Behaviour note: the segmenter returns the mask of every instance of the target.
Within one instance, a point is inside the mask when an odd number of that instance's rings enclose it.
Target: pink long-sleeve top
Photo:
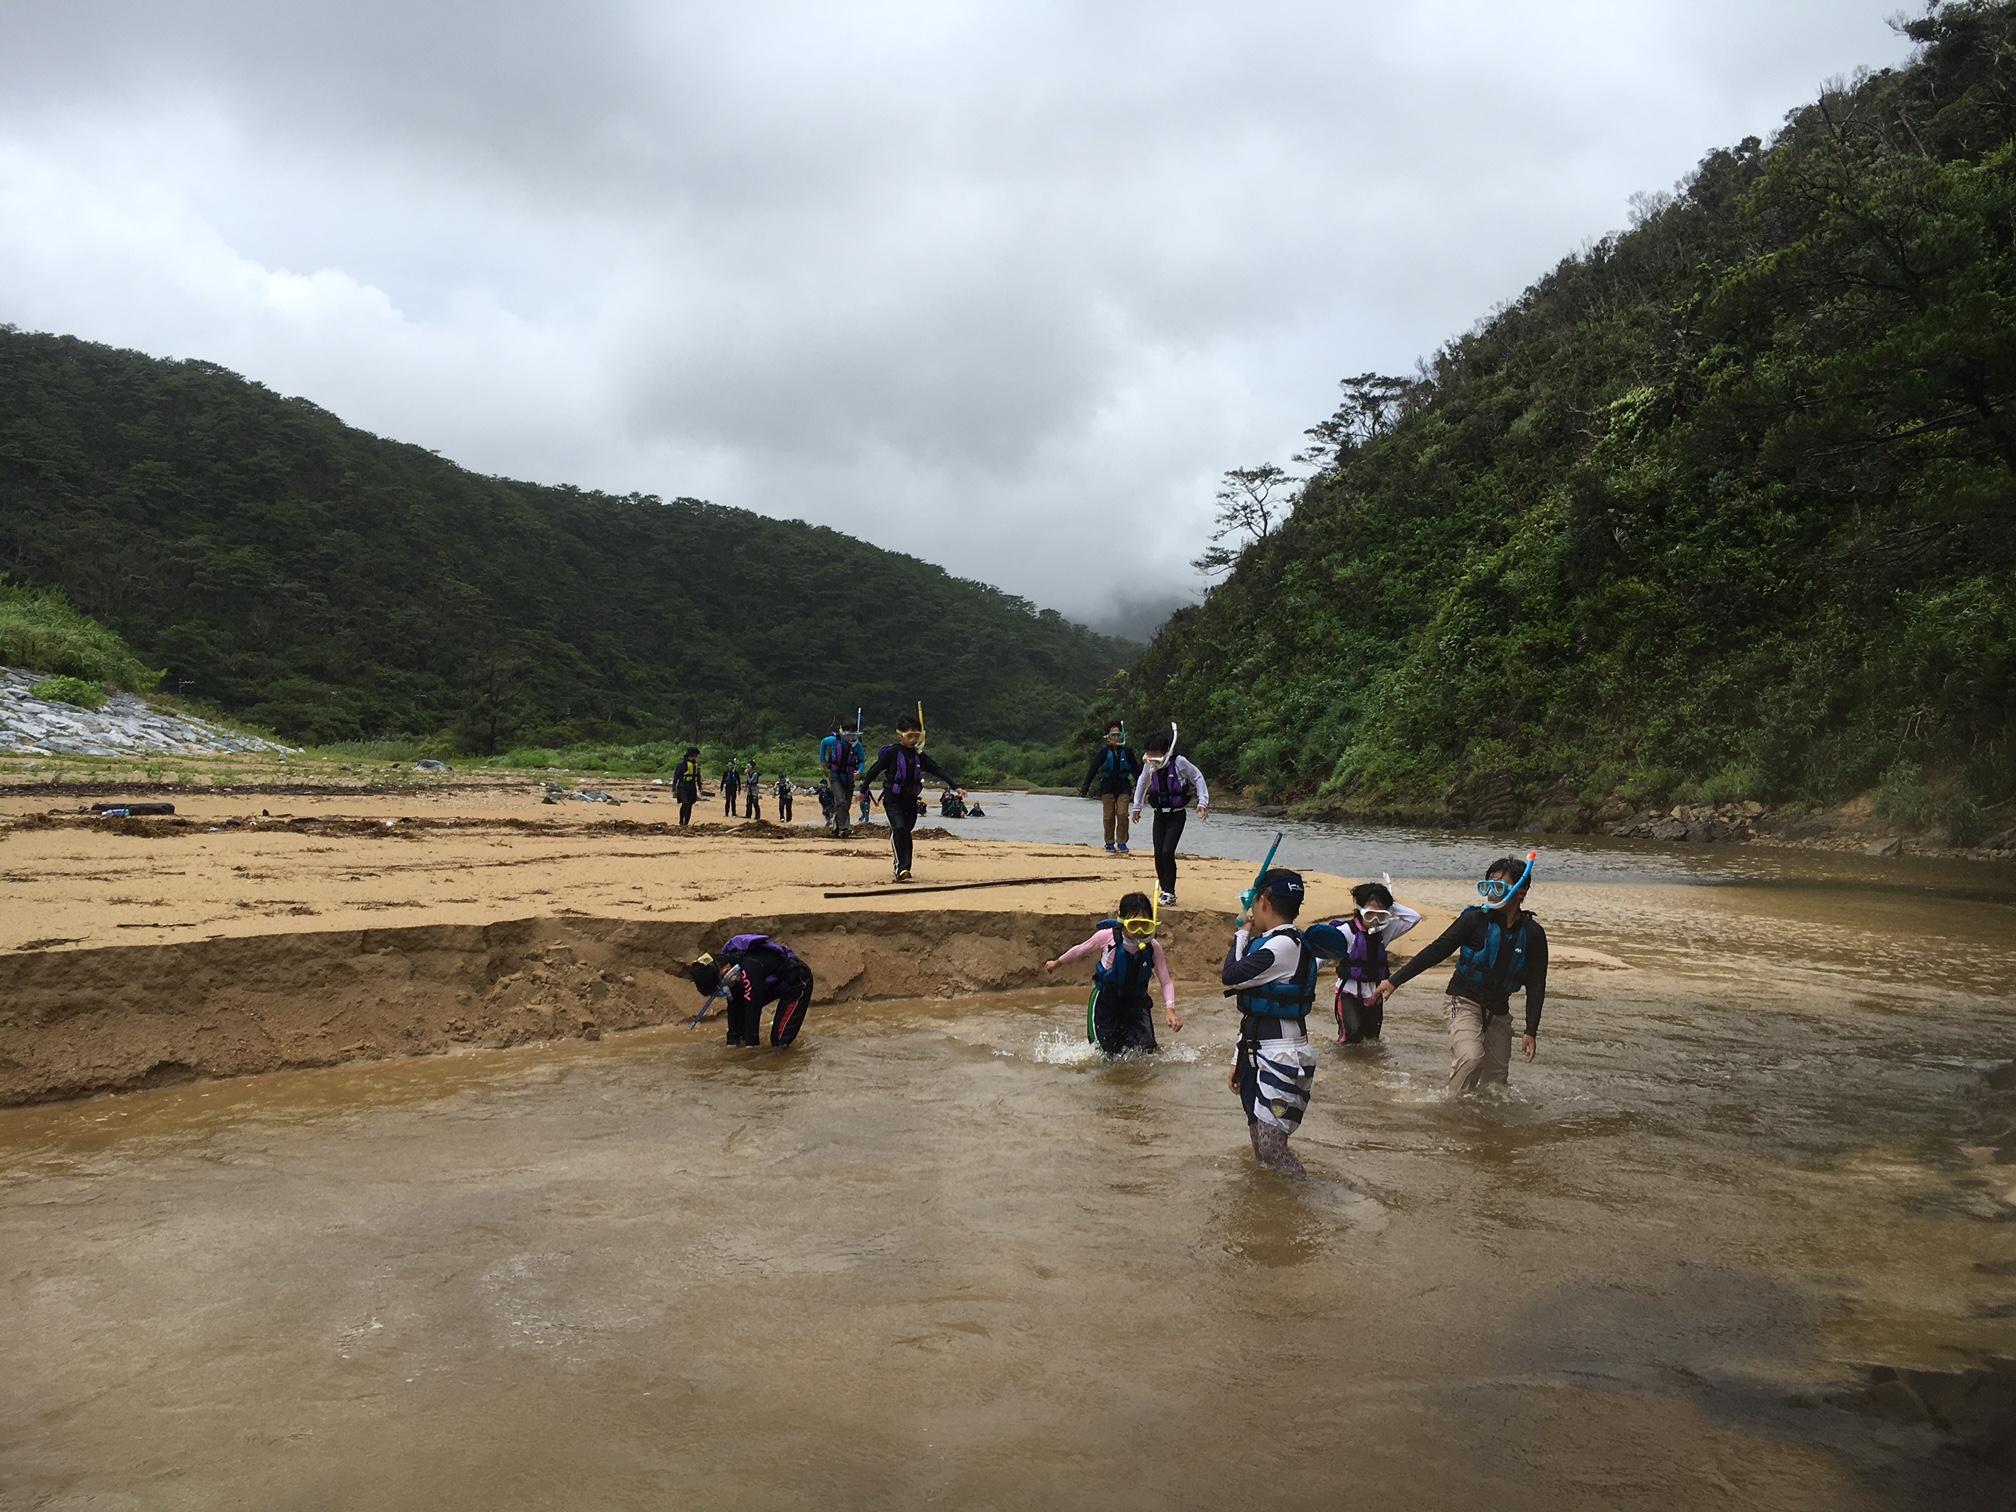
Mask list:
[[[1083,941],[1061,954],[1057,959],[1060,967],[1095,950],[1100,950],[1100,965],[1102,969],[1111,966],[1115,932],[1109,928],[1101,928]],[[1161,989],[1165,1009],[1173,1013],[1175,1006],[1175,990],[1164,947],[1160,939],[1151,939],[1144,948],[1150,951],[1156,979]]]

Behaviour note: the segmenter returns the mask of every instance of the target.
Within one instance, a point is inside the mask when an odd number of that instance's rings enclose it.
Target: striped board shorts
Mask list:
[[[1299,1125],[1309,1104],[1316,1067],[1316,1053],[1307,1040],[1276,1040],[1243,1043],[1239,1051],[1239,1096],[1249,1121],[1262,1123],[1291,1135]]]

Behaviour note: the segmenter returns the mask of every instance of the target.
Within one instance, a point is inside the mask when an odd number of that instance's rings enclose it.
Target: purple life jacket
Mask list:
[[[921,758],[915,750],[899,742],[883,749],[879,754],[890,762],[890,770],[885,793],[914,800],[921,796],[923,784],[923,770]]]
[[[1352,981],[1375,984],[1385,979],[1388,973],[1388,960],[1384,931],[1368,931],[1350,919],[1339,919],[1333,925],[1343,931],[1350,941],[1348,953],[1338,961],[1339,976]]]
[[[1147,795],[1150,806],[1156,809],[1180,809],[1188,806],[1195,796],[1195,785],[1177,771],[1173,752],[1168,759],[1161,763],[1150,777],[1147,787]]]
[[[790,968],[797,968],[801,964],[793,951],[787,946],[767,936],[759,934],[742,934],[730,938],[722,948],[722,955],[745,954],[760,949],[767,949],[783,957]],[[785,974],[784,969],[773,969],[762,985],[767,989],[776,987]]]

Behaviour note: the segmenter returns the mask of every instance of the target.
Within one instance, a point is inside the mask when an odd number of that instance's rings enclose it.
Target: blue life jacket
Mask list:
[[[1187,777],[1178,773],[1173,754],[1152,773],[1147,786],[1147,797],[1151,807],[1160,810],[1171,810],[1187,807],[1195,798],[1195,786]]]
[[[1104,748],[1101,769],[1101,779],[1113,778],[1132,786],[1135,775],[1132,753],[1123,745],[1117,747],[1108,745]]]
[[[1313,1005],[1320,962],[1313,951],[1304,944],[1301,933],[1291,927],[1250,940],[1244,954],[1250,955],[1267,940],[1285,937],[1294,941],[1300,948],[1300,965],[1294,978],[1238,991],[1237,1000],[1242,1013],[1271,1016],[1281,1018],[1306,1017]]]
[[[1101,921],[1100,928],[1111,930],[1113,940],[1111,964],[1102,964],[1095,969],[1095,984],[1102,993],[1111,991],[1121,1002],[1146,995],[1153,972],[1152,945],[1145,944],[1138,952],[1127,952],[1124,942],[1124,926],[1117,920],[1109,918]]]
[[[1507,994],[1525,987],[1527,936],[1524,914],[1520,917],[1508,940],[1495,911],[1474,905],[1464,912],[1490,915],[1482,947],[1464,947],[1460,953],[1455,975],[1462,981],[1480,988],[1500,988]]]
[[[849,741],[837,735],[829,735],[822,744],[822,762],[838,773],[844,775],[857,770],[859,765],[860,749],[856,742]]]
[[[1338,960],[1339,979],[1376,984],[1388,975],[1388,958],[1384,931],[1368,931],[1351,920],[1338,920],[1335,926],[1346,935],[1350,943],[1348,954]]]

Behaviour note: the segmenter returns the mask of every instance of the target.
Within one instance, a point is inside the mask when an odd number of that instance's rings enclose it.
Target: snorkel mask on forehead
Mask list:
[[[1477,892],[1492,907],[1502,906],[1526,885],[1538,856],[1536,851],[1529,851],[1525,867],[1515,882],[1500,878],[1487,878],[1477,884]]]

